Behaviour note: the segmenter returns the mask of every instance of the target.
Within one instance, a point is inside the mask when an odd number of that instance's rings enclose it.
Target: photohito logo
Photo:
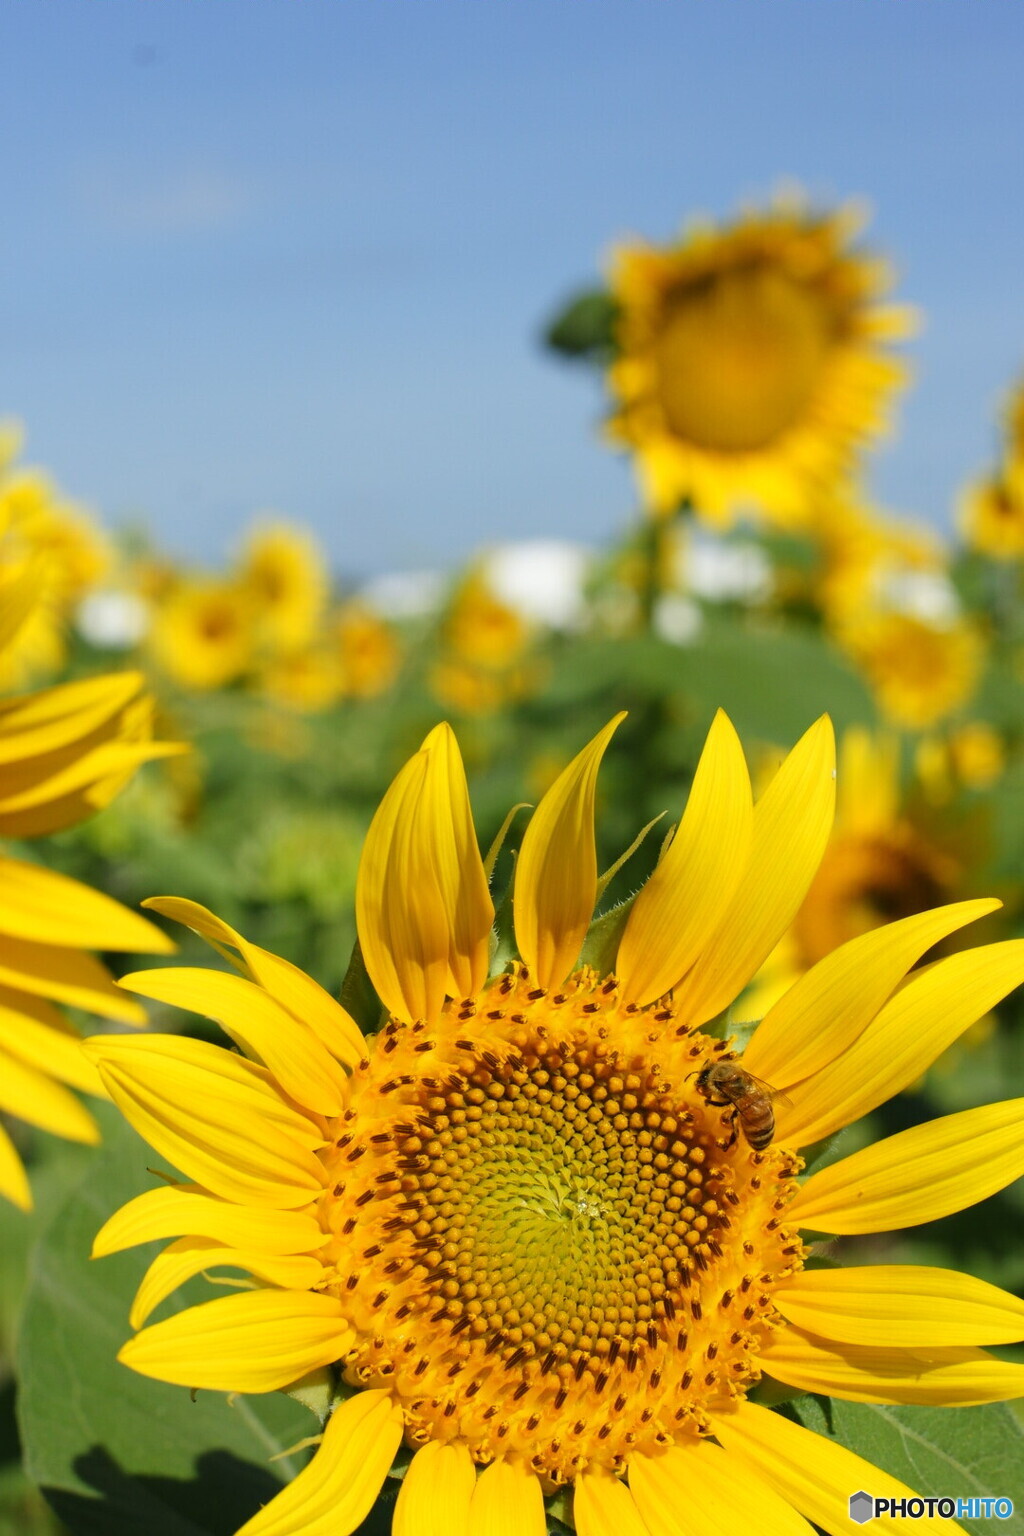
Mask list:
[[[885,1515],[913,1520],[922,1518],[965,1519],[994,1518],[1007,1520],[1014,1512],[1013,1500],[1005,1497],[938,1497],[876,1498],[862,1489],[849,1496],[849,1517],[858,1524],[863,1524],[878,1516]]]

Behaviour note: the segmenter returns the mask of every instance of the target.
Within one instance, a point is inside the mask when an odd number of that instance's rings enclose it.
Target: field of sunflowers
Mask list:
[[[549,538],[485,548],[463,569],[394,572],[357,585],[289,515],[255,515],[216,569],[184,568],[146,527],[108,528],[31,461],[18,428],[0,432],[0,1223],[0,1531],[5,1536],[565,1536],[779,1536],[857,1531],[849,1497],[902,1501],[930,1528],[1024,1533],[1024,543],[1024,383],[1008,378],[990,463],[964,464],[952,541],[872,501],[871,446],[896,425],[916,320],[852,213],[788,196],[660,245],[620,246],[602,288],[580,293],[549,321],[551,359],[604,381],[603,438],[636,468],[637,512],[604,549]]]

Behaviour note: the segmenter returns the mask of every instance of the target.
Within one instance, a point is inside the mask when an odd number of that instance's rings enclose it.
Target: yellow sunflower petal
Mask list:
[[[100,892],[56,872],[0,856],[0,931],[18,938],[49,944],[131,951],[171,952],[174,946],[156,926]]]
[[[643,1007],[676,985],[701,953],[721,919],[745,869],[750,850],[753,810],[749,776],[741,744],[728,717],[719,709],[711,728],[694,779],[683,817],[672,843],[633,904],[615,964],[623,996]]]
[[[914,1081],[961,1033],[1024,980],[1024,940],[1010,940],[949,956],[914,973],[842,1055],[792,1089],[792,1103],[779,1105],[777,1134],[781,1140],[800,1146],[822,1139],[864,1115]]]
[[[124,976],[119,984],[127,990],[219,1021],[235,1042],[263,1063],[290,1097],[320,1114],[337,1115],[347,1103],[345,1073],[317,1038],[264,990],[241,976],[198,968],[166,967]]]
[[[31,1191],[22,1161],[7,1132],[0,1124],[0,1193],[20,1209],[27,1212],[31,1210],[33,1205]]]
[[[423,813],[435,821],[438,850],[438,872],[444,892],[445,906],[451,918],[451,945],[449,957],[449,992],[460,999],[477,993],[486,979],[489,959],[489,938],[495,914],[476,837],[464,767],[456,739],[448,723],[442,723],[427,736],[422,747],[428,754],[428,767],[424,785]]]
[[[464,1444],[430,1441],[415,1454],[401,1483],[392,1523],[392,1536],[470,1536],[469,1511],[476,1480],[475,1467],[468,1450]]]
[[[290,962],[258,946],[250,944],[245,949],[255,980],[298,1019],[306,1023],[321,1042],[337,1059],[352,1069],[366,1054],[366,1042],[354,1019],[325,989]]]
[[[96,1064],[114,1100],[134,1128],[158,1151],[186,1174],[225,1199],[290,1209],[308,1203],[321,1191],[325,1172],[312,1150],[322,1139],[313,1123],[286,1104],[261,1068],[238,1056],[202,1041],[159,1035],[129,1037],[108,1035],[89,1038],[82,1047]]]
[[[475,1536],[545,1536],[546,1522],[540,1484],[533,1472],[521,1464],[502,1459],[489,1464],[477,1480],[470,1507],[470,1528]]]
[[[650,1536],[649,1528],[642,1519],[632,1496],[623,1481],[596,1468],[577,1477],[574,1484],[573,1513],[578,1536]]]
[[[888,1231],[931,1221],[979,1202],[1024,1175],[1024,1097],[948,1115],[888,1137],[810,1176],[787,1211],[787,1219],[814,1230],[844,1235]]]
[[[214,1240],[188,1236],[171,1245],[155,1258],[149,1267],[136,1293],[129,1316],[130,1327],[141,1329],[155,1308],[177,1288],[196,1275],[209,1269],[228,1267],[245,1271],[268,1284],[289,1291],[313,1290],[324,1278],[323,1268],[318,1261],[306,1255],[284,1255],[250,1252],[220,1245]]]
[[[0,1109],[38,1127],[70,1140],[92,1145],[99,1143],[100,1134],[94,1119],[76,1097],[45,1074],[11,1057],[5,1057],[0,1072]]]
[[[597,774],[603,754],[624,713],[619,714],[572,760],[543,797],[527,827],[518,858],[514,890],[514,923],[519,952],[541,988],[558,987],[575,965],[592,917],[597,893],[597,873],[594,822],[594,809]]]
[[[773,1292],[773,1303],[787,1320],[808,1332],[845,1343],[886,1347],[922,1348],[995,1345],[1015,1342],[1024,1337],[1024,1301],[987,1282],[953,1270],[913,1265],[877,1265],[797,1272]]]
[[[849,1518],[849,1494],[868,1487],[875,1497],[891,1499],[917,1497],[914,1491],[849,1450],[764,1407],[737,1398],[735,1411],[712,1415],[713,1433],[743,1471],[751,1470],[765,1478],[791,1504],[832,1536],[852,1536],[861,1528]],[[963,1532],[954,1522],[926,1515],[914,1524],[941,1526],[942,1531]],[[905,1529],[906,1521],[883,1515],[875,1519],[881,1527]]]
[[[144,675],[137,671],[125,671],[47,688],[0,702],[0,763],[9,764],[58,751],[91,735],[119,714],[145,685]]]
[[[897,1404],[970,1405],[1010,1400],[1024,1395],[1024,1365],[1006,1363],[976,1348],[872,1348],[836,1342],[808,1333],[791,1325],[772,1337],[760,1356],[764,1369],[779,1380],[803,1390],[856,1401]]]
[[[0,985],[44,997],[130,1024],[146,1024],[145,1010],[118,988],[103,965],[91,956],[74,949],[13,938],[0,934]]]
[[[23,1010],[9,1007],[0,1001],[0,1053],[13,1056],[29,1067],[33,1067],[58,1080],[80,1090],[107,1098],[107,1093],[95,1068],[83,1053],[80,1040],[74,1035],[42,1023]]]
[[[18,632],[38,601],[40,583],[44,567],[42,559],[37,556],[26,562],[18,572],[9,578],[4,578],[0,587],[0,653],[15,639]]]
[[[80,1043],[78,1032],[59,1008],[39,996],[0,985],[0,1005],[12,1012],[19,1018],[27,1017],[44,1025],[49,1029]]]
[[[240,1529],[236,1536],[349,1536],[367,1515],[382,1486],[402,1436],[402,1415],[385,1391],[361,1391],[337,1406],[326,1426],[321,1445],[307,1467],[266,1506]]]
[[[138,1195],[112,1215],[95,1236],[91,1257],[99,1258],[145,1242],[187,1234],[214,1240],[220,1244],[273,1254],[300,1254],[317,1252],[327,1238],[313,1217],[296,1211],[245,1207],[212,1195],[193,1186],[160,1186]]]
[[[19,792],[5,792],[0,802],[0,830],[5,836],[20,837],[39,836],[77,823],[107,805],[122,788],[136,768],[147,761],[181,754],[189,748],[184,744],[147,741],[107,742],[79,755],[59,772],[49,777],[37,776]]]
[[[733,1001],[786,931],[804,898],[823,854],[833,824],[835,794],[835,743],[830,719],[823,717],[808,730],[786,758],[754,809],[750,858],[738,888],[699,961],[676,990],[674,1001],[678,1013],[695,1024],[708,1020]]]
[[[644,1521],[659,1536],[705,1536],[708,1531],[727,1531],[732,1536],[812,1536],[811,1529],[797,1511],[755,1474],[739,1474],[734,1460],[726,1451],[703,1440],[686,1446],[677,1446],[658,1456],[631,1456],[629,1463],[630,1488]]]
[[[254,979],[297,1018],[306,1022],[331,1053],[349,1067],[354,1067],[365,1054],[365,1041],[353,1019],[319,984],[286,960],[250,943],[226,923],[198,903],[176,897],[159,897],[146,900],[143,905],[186,926],[213,943],[220,953],[222,946],[236,949]]]
[[[935,944],[954,931],[1000,907],[1000,901],[983,899],[954,904],[911,916],[862,934],[832,952],[801,977],[767,1013],[745,1049],[744,1065],[777,1088],[787,1088],[835,1060],[865,1028],[913,965]]]
[[[117,1358],[138,1373],[177,1385],[214,1390],[262,1393],[286,1386],[313,1370],[340,1358],[350,1346],[353,1336],[337,1298],[317,1293],[267,1289],[242,1292],[203,1303],[146,1328],[123,1346]]]
[[[399,772],[380,804],[365,838],[357,879],[356,902],[357,927],[367,970],[380,998],[391,1013],[406,1021],[435,1019],[442,1006],[448,982],[451,927],[436,866],[435,839],[422,811],[430,753],[419,751]]]

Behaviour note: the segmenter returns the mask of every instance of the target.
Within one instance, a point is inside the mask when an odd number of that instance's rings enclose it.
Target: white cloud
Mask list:
[[[78,173],[74,187],[77,204],[90,222],[113,234],[139,237],[184,235],[217,231],[236,226],[253,205],[252,188],[219,167],[198,164],[160,169],[128,163],[116,164],[108,163],[91,165]]]

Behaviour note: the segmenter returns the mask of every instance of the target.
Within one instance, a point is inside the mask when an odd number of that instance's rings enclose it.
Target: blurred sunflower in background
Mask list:
[[[94,1119],[68,1088],[106,1096],[95,1070],[82,1053],[78,1034],[57,1005],[68,1005],[124,1023],[144,1024],[145,1013],[117,987],[105,966],[89,950],[171,952],[175,947],[155,925],[100,892],[29,860],[2,853],[0,867],[0,1109],[15,1118],[66,1138],[87,1143],[100,1139]],[[30,840],[74,825],[109,804],[142,763],[186,750],[179,744],[152,740],[153,703],[137,671],[65,684],[0,701],[0,837]],[[0,647],[17,642],[18,614],[30,610],[35,581],[32,570],[0,584]],[[31,1193],[20,1153],[8,1132],[0,1126],[0,1192],[23,1209],[31,1208]]]
[[[183,576],[173,585],[158,606],[151,625],[148,644],[154,661],[171,680],[183,688],[204,691],[219,689],[237,680],[254,661],[253,597],[231,579]]]
[[[256,690],[268,700],[295,710],[315,712],[327,709],[341,698],[345,690],[345,672],[342,660],[335,649],[323,644],[314,644],[270,658],[258,671],[255,680]]]
[[[844,733],[838,751],[836,821],[831,838],[805,898],[789,929],[754,979],[740,1009],[757,1019],[803,974],[837,948],[863,934],[950,901],[964,892],[969,863],[980,866],[986,853],[975,825],[967,838],[948,828],[945,836],[923,816],[911,790],[903,789],[898,736],[853,726]],[[954,768],[950,754],[943,758],[947,790]],[[929,778],[928,789],[936,787],[938,764]]]
[[[855,453],[885,428],[890,400],[907,375],[888,345],[910,334],[911,311],[878,303],[893,282],[888,264],[851,246],[863,219],[852,207],[821,214],[794,199],[743,216],[730,226],[697,225],[676,245],[626,244],[616,249],[611,270],[615,354],[606,376],[616,406],[607,424],[608,437],[633,452],[644,499],[654,513],[666,514],[685,504],[715,526],[728,526],[739,510],[757,513],[784,527],[807,522],[810,495],[849,469]]]
[[[235,573],[240,588],[250,598],[257,643],[273,655],[297,651],[311,644],[321,622],[329,593],[329,567],[323,550],[309,532],[287,521],[263,519],[248,532]]]
[[[823,718],[795,746],[755,805],[741,744],[721,712],[709,735],[680,825],[636,896],[592,925],[600,891],[593,825],[597,772],[619,716],[568,764],[542,798],[521,841],[510,896],[495,912],[454,735],[436,727],[387,790],[366,838],[355,896],[362,956],[380,1004],[369,1039],[317,984],[192,902],[163,897],[150,905],[199,932],[239,973],[170,967],[124,978],[127,990],[218,1019],[241,1054],[180,1036],[96,1037],[86,1048],[126,1118],[191,1182],[150,1189],[113,1215],[95,1240],[97,1256],[156,1238],[177,1239],[149,1267],[131,1313],[139,1332],[119,1357],[139,1373],[192,1388],[265,1393],[320,1372],[326,1425],[312,1462],[241,1529],[244,1536],[346,1536],[367,1516],[404,1440],[409,1451],[394,1516],[395,1535],[545,1536],[545,1499],[584,1536],[675,1536],[685,1508],[688,1530],[848,1531],[851,1489],[907,1496],[893,1477],[750,1398],[763,1372],[797,1389],[875,1403],[986,1403],[1024,1394],[1024,1370],[980,1348],[1024,1336],[1024,1302],[955,1270],[912,1266],[813,1268],[800,1229],[833,1234],[883,1231],[931,1219],[986,1197],[1024,1170],[1019,1100],[945,1117],[854,1154],[797,1185],[800,1153],[897,1093],[1024,976],[1024,940],[980,947],[906,974],[934,944],[999,905],[983,900],[942,907],[857,936],[823,958],[771,1008],[740,1057],[715,1026],[799,912],[828,843],[834,803],[833,733]],[[188,1278],[221,1265],[249,1273],[255,1285],[143,1327],[154,1308]],[[785,1090],[773,1136],[771,1094],[750,1072]]]
[[[1001,451],[996,469],[968,485],[961,494],[959,505],[960,529],[969,548],[1000,562],[1020,561],[1024,556],[1024,385],[1018,384],[1011,393],[1003,412]]]
[[[531,625],[517,608],[499,598],[483,569],[473,566],[456,585],[442,627],[439,654],[430,673],[430,686],[441,705],[466,715],[490,716],[528,692],[531,678],[528,655],[533,635]]]
[[[817,503],[809,532],[816,554],[813,601],[827,625],[834,629],[855,618],[866,609],[909,601],[919,609],[926,605],[930,617],[953,617],[957,601],[949,578],[949,552],[933,528],[875,508],[864,495],[850,487],[834,488]]]
[[[401,663],[401,649],[396,630],[366,604],[353,600],[342,605],[333,616],[330,628],[341,670],[342,692],[350,697],[368,699],[386,693],[395,680]]]
[[[942,621],[891,607],[868,609],[851,616],[835,631],[838,643],[866,676],[882,715],[893,725],[915,731],[928,730],[965,706],[974,694],[985,664],[985,643],[975,623],[965,614]]]
[[[60,495],[51,478],[40,471],[15,467],[14,462],[21,443],[21,434],[11,426],[0,434],[0,569],[9,574],[31,567],[30,602],[15,632],[9,636],[0,658],[0,689],[17,688],[44,674],[57,672],[67,660],[66,632],[70,615],[82,596],[101,579],[110,562],[110,548],[101,530],[83,510]]]

